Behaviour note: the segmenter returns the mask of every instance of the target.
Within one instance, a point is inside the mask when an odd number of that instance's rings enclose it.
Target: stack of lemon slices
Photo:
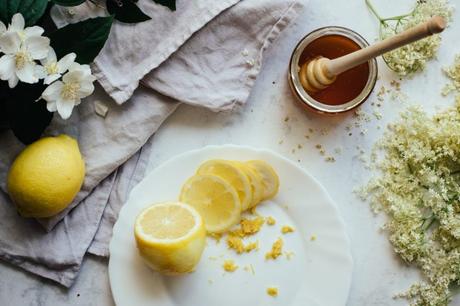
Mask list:
[[[194,175],[183,186],[180,197],[180,201],[195,207],[204,219],[206,230],[210,233],[221,233],[226,231],[233,225],[239,222],[240,218],[242,212],[256,206],[262,201],[274,197],[278,191],[279,185],[279,180],[277,174],[269,164],[263,161],[257,160],[245,162],[221,160],[211,160],[202,164]]]
[[[153,205],[141,212],[137,218],[135,225],[135,238],[140,254],[151,268],[162,273],[171,274],[183,273],[193,271],[201,256],[205,245],[205,233],[223,233],[239,222],[243,211],[253,208],[262,201],[272,198],[277,194],[279,187],[279,179],[273,168],[266,162],[259,160],[252,160],[247,162],[224,160],[209,160],[201,165],[193,176],[186,181],[182,188],[179,198],[179,202],[167,202]]]

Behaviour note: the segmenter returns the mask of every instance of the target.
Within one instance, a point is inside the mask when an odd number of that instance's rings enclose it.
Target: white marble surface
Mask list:
[[[356,265],[348,305],[406,305],[405,300],[392,300],[392,295],[405,289],[418,277],[417,272],[405,266],[392,252],[386,237],[378,230],[383,220],[373,215],[366,204],[356,199],[352,190],[367,180],[370,175],[360,160],[357,145],[368,151],[381,134],[386,123],[393,119],[406,104],[396,101],[386,101],[379,110],[383,115],[381,121],[372,116],[374,108],[370,103],[376,100],[375,94],[381,85],[387,86],[394,77],[380,61],[381,78],[373,95],[363,108],[371,117],[370,122],[364,122],[362,127],[352,129],[350,137],[346,127],[357,122],[352,113],[334,118],[327,118],[305,113],[295,104],[286,82],[286,70],[291,51],[300,38],[313,29],[328,25],[341,25],[354,29],[370,41],[375,40],[377,33],[377,23],[367,10],[363,0],[311,0],[306,10],[268,52],[264,67],[247,105],[231,113],[217,114],[201,109],[183,106],[165,123],[156,136],[149,169],[153,168],[173,155],[210,144],[241,144],[272,149],[297,162],[317,178],[328,190],[335,200],[346,223]],[[113,305],[108,282],[107,260],[87,256],[78,280],[70,290],[66,290],[49,282],[24,272],[4,263],[0,264],[0,305]],[[437,61],[431,62],[424,73],[402,83],[402,89],[410,97],[410,101],[423,105],[429,110],[441,109],[453,104],[453,97],[442,98],[439,93],[446,80],[442,75],[440,67],[451,63],[454,53],[460,53],[458,42],[460,27],[460,13],[456,11],[453,25],[446,31]],[[405,11],[413,1],[402,4],[397,0],[373,0],[383,15],[394,15]],[[337,159],[334,163],[327,163],[314,146],[320,144]],[[309,134],[309,128],[315,129],[309,140],[304,137]],[[460,305],[458,296],[451,305]],[[342,149],[340,154],[333,152],[337,148]],[[460,0],[450,0],[459,5]],[[362,136],[361,130],[367,130]]]

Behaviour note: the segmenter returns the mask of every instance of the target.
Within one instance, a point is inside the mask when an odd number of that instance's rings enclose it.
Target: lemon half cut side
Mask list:
[[[200,259],[205,246],[205,242],[206,232],[203,219],[199,213],[192,207],[184,203],[176,202],[164,202],[148,207],[141,212],[136,219],[134,234],[139,253],[149,267],[164,274],[168,274],[172,275],[190,272],[194,270]]]

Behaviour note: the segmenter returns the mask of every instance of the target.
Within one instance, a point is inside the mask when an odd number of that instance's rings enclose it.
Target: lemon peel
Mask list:
[[[41,218],[54,216],[66,208],[73,200],[82,186],[85,174],[85,164],[79,149],[77,141],[69,136],[64,135],[53,137],[44,137],[26,147],[16,158],[9,170],[7,181],[7,188],[10,197],[15,204],[19,213],[25,217],[30,217]]]
[[[278,238],[273,244],[271,250],[265,254],[265,259],[268,260],[276,260],[282,253],[283,244],[284,244],[283,240],[280,238]]]

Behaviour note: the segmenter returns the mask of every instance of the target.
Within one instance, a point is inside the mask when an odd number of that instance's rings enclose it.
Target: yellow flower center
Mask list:
[[[50,64],[47,64],[45,67],[46,70],[48,75],[50,75],[57,74],[58,72],[58,67],[56,62]]]
[[[78,97],[77,93],[80,88],[80,84],[72,82],[73,83],[65,83],[63,86],[61,93],[61,97],[65,100],[76,100]]]
[[[26,64],[26,63],[30,61],[29,53],[21,51],[15,54],[15,65],[18,70],[21,70]]]

